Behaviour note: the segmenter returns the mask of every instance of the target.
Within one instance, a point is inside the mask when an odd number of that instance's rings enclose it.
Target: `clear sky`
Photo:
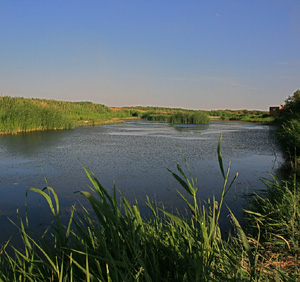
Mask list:
[[[269,106],[280,105],[300,87],[300,0],[124,0],[120,1],[110,0],[0,0],[0,95],[53,99],[72,101],[90,101],[111,106],[161,106],[197,109],[254,109],[267,110]]]

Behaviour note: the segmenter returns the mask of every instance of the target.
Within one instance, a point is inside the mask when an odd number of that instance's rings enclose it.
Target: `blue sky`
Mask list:
[[[267,110],[269,106],[281,105],[286,98],[300,88],[300,0],[249,0],[241,1],[225,0],[219,1],[209,0],[129,0],[125,1],[67,0],[18,0],[0,1],[0,95],[66,100],[71,101],[90,101],[111,106],[161,106],[197,109],[254,109]]]

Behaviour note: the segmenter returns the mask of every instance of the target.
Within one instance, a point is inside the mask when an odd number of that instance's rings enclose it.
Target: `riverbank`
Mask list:
[[[100,104],[94,104],[90,102],[70,102],[41,99],[28,99],[16,97],[8,97],[0,97],[0,134],[16,134],[22,132],[26,132],[42,130],[48,130],[71,129],[78,125],[91,124],[100,124],[132,116],[130,111],[113,111],[110,108]]]
[[[76,126],[101,124],[119,121],[125,118],[140,118],[157,121],[164,121],[172,123],[190,123],[197,124],[208,123],[212,119],[218,118],[222,120],[237,121],[243,121],[269,123],[274,119],[265,112],[241,110],[237,111],[226,110],[220,111],[208,111],[155,107],[135,107],[111,108],[101,104],[96,104],[89,102],[70,102],[41,99],[32,99],[17,97],[11,97],[5,96],[0,98],[0,134],[16,134],[24,132],[50,130],[71,129]]]
[[[176,114],[183,115],[178,117],[179,123],[199,123],[207,123],[211,120],[235,121],[250,122],[270,125],[274,122],[274,117],[269,115],[268,111],[248,110],[213,110],[209,111],[199,110],[177,109],[168,108],[152,107],[127,107],[123,108],[131,111],[136,111],[135,115],[149,120],[163,121],[167,121],[171,123],[177,120]],[[193,118],[188,118],[196,114],[200,117],[194,121]]]

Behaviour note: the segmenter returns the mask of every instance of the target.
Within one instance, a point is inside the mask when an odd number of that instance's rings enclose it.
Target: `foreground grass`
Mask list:
[[[300,274],[300,187],[296,177],[292,181],[282,180],[272,174],[272,180],[264,180],[267,189],[251,195],[248,210],[245,211],[247,215],[247,229],[253,238],[261,238],[257,247],[264,258],[265,264],[271,267],[280,267],[286,271],[292,273],[294,272]]]
[[[218,155],[220,170],[224,180],[220,202],[212,198],[205,203],[198,200],[196,183],[190,174],[187,162],[187,175],[178,163],[177,172],[169,171],[181,186],[182,191],[178,191],[178,195],[186,205],[188,211],[187,215],[172,214],[154,204],[148,199],[147,203],[152,213],[152,218],[147,220],[142,217],[137,204],[132,206],[123,196],[119,202],[115,187],[112,195],[102,186],[92,172],[84,168],[91,183],[90,191],[79,191],[81,195],[87,199],[92,209],[91,213],[84,207],[77,209],[74,205],[67,226],[62,224],[59,206],[59,200],[54,190],[48,187],[43,190],[30,187],[29,192],[39,193],[45,198],[53,215],[53,224],[38,241],[31,236],[27,218],[20,217],[19,229],[23,242],[23,249],[16,249],[8,243],[1,248],[0,281],[296,281],[299,270],[286,271],[278,265],[271,267],[267,265],[260,241],[261,233],[254,237],[247,236],[232,213],[231,217],[235,231],[228,239],[223,238],[219,225],[219,220],[223,202],[237,176],[237,173],[230,182],[229,177],[230,166],[225,171],[220,150],[221,138],[218,147]],[[13,247],[13,254],[8,250]]]

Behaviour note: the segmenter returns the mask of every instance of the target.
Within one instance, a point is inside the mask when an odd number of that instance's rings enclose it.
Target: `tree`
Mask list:
[[[285,103],[282,108],[279,112],[279,116],[280,118],[285,120],[288,119],[292,119],[298,117],[300,114],[300,90],[297,90],[293,95],[288,97],[285,101]]]
[[[278,119],[279,127],[277,133],[277,138],[283,150],[286,154],[289,159],[295,161],[300,155],[300,90],[297,90],[293,95],[288,97],[285,101],[285,104],[279,112]]]

